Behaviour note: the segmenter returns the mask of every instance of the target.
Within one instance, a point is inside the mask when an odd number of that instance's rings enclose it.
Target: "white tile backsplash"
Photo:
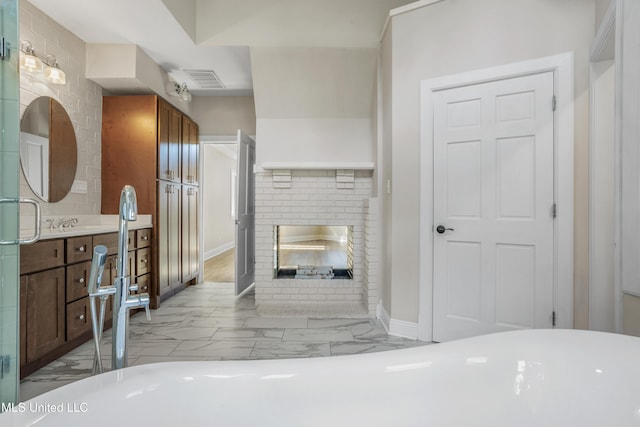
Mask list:
[[[63,86],[51,84],[22,74],[20,78],[20,97],[21,117],[29,103],[40,96],[51,96],[64,106],[72,121],[76,137],[78,152],[78,162],[75,179],[85,181],[87,185],[87,193],[69,193],[62,201],[55,203],[41,202],[42,216],[71,215],[91,215],[100,213],[101,195],[101,114],[102,102],[102,88],[85,77],[85,43],[80,39],[25,0],[20,0],[20,40],[29,40],[40,58],[50,54],[55,55],[61,69],[65,72],[67,84]],[[20,173],[20,195],[24,197],[36,197],[28,186],[24,174]],[[20,215],[31,214],[30,208],[23,208]]]

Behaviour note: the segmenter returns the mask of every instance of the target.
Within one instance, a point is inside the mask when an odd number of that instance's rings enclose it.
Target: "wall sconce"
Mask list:
[[[186,83],[179,84],[179,83],[173,81],[167,82],[166,88],[168,95],[179,97],[183,101],[188,102],[192,100],[192,96],[186,84]]]
[[[66,75],[59,67],[55,55],[48,55],[44,61],[39,58],[29,41],[22,41],[20,48],[20,69],[32,76],[37,76],[44,71],[43,77],[47,81],[51,83],[62,85],[66,84]]]
[[[29,41],[22,41],[20,48],[20,69],[30,74],[35,74],[43,71],[43,64],[41,60],[37,57],[34,49]]]
[[[46,80],[52,83],[62,85],[66,84],[66,76],[64,72],[59,68],[57,61],[54,55],[48,55],[45,61],[47,65],[44,71],[44,76]]]

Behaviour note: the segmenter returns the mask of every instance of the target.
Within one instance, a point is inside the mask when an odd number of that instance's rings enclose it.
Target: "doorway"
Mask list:
[[[234,283],[237,297],[248,290],[254,282],[255,236],[255,183],[254,175],[255,153],[255,140],[239,130],[236,136],[209,137],[205,136],[201,137],[202,149],[203,191],[202,232],[203,261],[201,270],[205,280]]]
[[[547,327],[568,327],[572,326],[573,158],[573,133],[572,54],[566,54],[422,82],[421,191],[421,249],[419,339],[442,341],[504,330]]]

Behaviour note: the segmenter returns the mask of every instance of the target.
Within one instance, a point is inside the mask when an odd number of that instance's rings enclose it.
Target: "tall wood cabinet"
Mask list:
[[[102,142],[102,214],[117,214],[121,189],[126,184],[132,185],[136,190],[139,214],[153,214],[153,254],[156,268],[150,294],[152,307],[158,307],[160,302],[197,280],[199,260],[197,201],[199,179],[198,162],[199,153],[198,126],[195,122],[158,96],[143,95],[139,96],[104,96],[103,101]]]

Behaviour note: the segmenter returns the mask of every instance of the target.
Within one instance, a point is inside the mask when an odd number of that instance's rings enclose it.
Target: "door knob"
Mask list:
[[[440,234],[446,233],[444,232],[448,230],[450,231],[454,231],[454,229],[452,228],[446,228],[444,227],[446,226],[440,225],[436,227],[436,231]]]

